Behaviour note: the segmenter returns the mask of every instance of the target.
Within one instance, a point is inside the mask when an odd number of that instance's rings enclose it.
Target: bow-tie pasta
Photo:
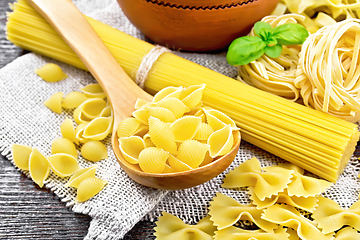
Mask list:
[[[124,119],[119,125],[117,129],[117,135],[119,139],[119,147],[124,158],[131,164],[139,164],[140,169],[145,172],[160,173],[178,172],[185,171],[203,166],[212,162],[213,160],[225,155],[231,150],[234,144],[234,132],[239,130],[232,119],[224,114],[211,108],[202,106],[201,99],[205,84],[190,86],[186,88],[180,87],[168,87],[163,89],[156,94],[151,102],[139,99],[135,102],[135,110],[130,118]],[[148,151],[147,148],[156,148],[164,150],[168,155],[160,151]],[[155,153],[161,156],[157,158],[153,157]],[[150,167],[154,164],[154,168]],[[139,158],[141,155],[141,162]]]
[[[181,240],[213,240],[214,230],[215,232],[216,228],[210,220],[208,216],[199,221],[196,225],[185,224],[181,219],[166,212],[162,212],[162,217],[161,215],[156,223],[157,226],[153,229],[155,230],[154,236],[155,235],[157,240],[174,240],[172,239]]]
[[[318,206],[315,210],[313,214],[313,219],[318,223],[318,227],[321,228],[323,233],[326,234],[338,230],[344,226],[350,226],[354,228],[360,232],[360,201],[356,202],[348,209],[344,209],[339,206],[336,202],[328,198],[320,196],[319,199]]]
[[[232,226],[215,232],[214,240],[224,240],[222,239],[231,240],[284,240],[288,240],[290,235],[286,232],[286,228],[279,228],[274,231],[274,233],[269,233],[262,230],[246,230]]]
[[[218,230],[221,230],[234,225],[240,220],[247,220],[253,222],[256,226],[269,233],[273,233],[277,226],[276,224],[267,221],[262,219],[260,215],[264,212],[258,209],[252,204],[245,205],[241,204],[234,199],[218,192],[210,203],[209,210],[210,219],[213,221],[215,226],[217,226]]]
[[[293,170],[290,170],[282,168],[270,169],[266,170],[262,169],[259,162],[254,156],[252,159],[246,161],[227,174],[221,187],[228,188],[249,187],[249,186],[253,187],[254,193],[261,201],[272,196],[277,194],[285,189],[291,181]]]

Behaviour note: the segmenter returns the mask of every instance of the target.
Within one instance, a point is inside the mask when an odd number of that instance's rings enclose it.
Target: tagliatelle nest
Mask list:
[[[297,73],[296,74],[295,86],[301,89],[301,95],[305,105],[331,114],[351,122],[356,122],[360,120],[360,84],[359,80],[360,76],[359,62],[360,42],[360,19],[348,19],[330,26],[324,27],[315,33],[309,36],[302,46]]]

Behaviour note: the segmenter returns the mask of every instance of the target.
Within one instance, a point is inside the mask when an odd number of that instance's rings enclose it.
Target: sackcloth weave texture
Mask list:
[[[248,203],[249,199],[246,191],[224,189],[220,187],[226,172],[255,155],[263,166],[275,164],[283,160],[243,141],[234,161],[226,171],[212,180],[194,188],[175,191],[158,190],[144,187],[131,180],[121,168],[117,162],[111,148],[110,137],[104,141],[108,150],[109,158],[98,162],[97,177],[108,181],[108,185],[95,197],[83,203],[75,203],[76,193],[74,189],[64,187],[67,179],[60,178],[51,172],[45,186],[50,189],[64,201],[73,211],[90,215],[92,219],[86,239],[120,239],[141,219],[154,220],[160,215],[162,211],[166,211],[179,217],[187,223],[194,223],[206,215],[209,202],[218,191],[232,197],[242,203]],[[29,53],[17,59],[0,70],[0,113],[0,152],[12,161],[11,145],[15,143],[28,145],[36,148],[45,155],[51,155],[50,147],[53,140],[61,137],[60,125],[66,117],[72,118],[72,111],[64,110],[62,114],[53,113],[42,104],[53,94],[61,91],[65,95],[95,81],[91,74],[68,65],[33,53]],[[126,18],[117,4],[116,0],[74,0],[74,2],[83,13],[138,38],[146,39]],[[358,177],[360,165],[354,156],[336,184],[327,191],[324,195],[336,201],[344,208],[350,207],[357,200],[360,188]],[[237,72],[235,68],[228,65],[224,53],[214,54],[203,54],[174,52],[182,57],[236,79]],[[59,65],[69,77],[59,82],[53,83],[45,82],[36,75],[34,70],[49,62],[53,62]],[[87,167],[94,163],[84,160],[79,153],[79,164],[83,167]]]

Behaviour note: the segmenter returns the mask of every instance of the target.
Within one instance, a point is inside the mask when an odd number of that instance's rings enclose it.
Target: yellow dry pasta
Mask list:
[[[311,197],[319,195],[322,193],[332,185],[332,183],[325,180],[303,175],[305,170],[295,165],[288,163],[279,163],[278,166],[272,166],[263,168],[266,170],[274,169],[279,167],[291,170],[293,170],[293,176],[287,188],[288,196],[307,197]]]
[[[162,217],[161,215],[156,223],[156,227],[154,228],[155,232],[154,234],[158,240],[170,240],[174,239],[179,240],[212,240],[215,230],[216,232],[216,227],[214,227],[208,216],[202,219],[195,225],[185,224],[181,219],[166,212],[162,212]]]
[[[284,44],[282,52],[278,58],[269,58],[266,54],[246,65],[238,66],[238,80],[263,90],[286,98],[295,101],[299,99],[300,93],[294,83],[299,58],[298,55],[301,49],[301,45],[295,45],[285,46]],[[268,23],[273,27],[287,23],[297,23],[302,24],[306,17],[296,14],[283,14],[285,15],[278,16],[272,15],[264,17],[261,21]],[[254,36],[254,30],[252,29],[249,35]]]
[[[76,108],[82,104],[82,103],[88,99],[85,94],[80,92],[74,92],[76,91],[68,93],[63,99],[62,104],[62,106],[63,108],[70,109]]]
[[[202,96],[203,94],[203,90],[204,90],[206,85],[204,84],[200,84],[202,85],[193,85],[186,88],[181,91],[180,99],[187,107],[191,109],[201,103]]]
[[[207,140],[214,131],[211,126],[207,123],[203,122],[201,122],[194,137],[195,140]],[[201,118],[200,115],[199,118]]]
[[[349,227],[345,227],[338,231],[335,236],[335,240],[356,240],[360,239],[360,234],[356,229]]]
[[[57,82],[64,79],[68,77],[67,74],[64,73],[60,66],[57,65],[53,63],[46,63],[41,67],[35,70],[35,73],[44,80],[48,82]]]
[[[149,134],[151,138],[152,141],[156,147],[161,148],[168,152],[172,154],[176,154],[177,152],[177,147],[175,141],[175,136],[170,127],[167,123],[164,122],[157,118],[150,116],[149,119]]]
[[[209,210],[210,219],[213,221],[215,226],[217,226],[218,230],[226,229],[226,228],[234,225],[240,220],[248,220],[252,222],[261,229],[272,234],[277,227],[277,225],[271,222],[266,221],[261,218],[263,211],[256,209],[255,205],[249,204],[245,205],[241,204],[234,199],[225,195],[221,193],[217,193],[216,195],[210,203]]]
[[[44,100],[44,105],[50,109],[52,111],[59,114],[62,113],[62,107],[61,107],[63,96],[63,92],[58,92],[54,94],[49,98],[45,101]]]
[[[86,97],[91,98],[100,98],[104,99],[106,96],[103,90],[99,84],[97,83],[92,83],[94,84],[89,84],[84,87],[80,88],[81,92],[85,94]]]
[[[90,167],[81,169],[76,171],[70,178],[66,184],[63,186],[68,187],[72,187],[77,188],[81,182],[82,181],[88,178],[96,177],[95,176],[96,170],[98,165],[96,164],[95,164]]]
[[[186,140],[182,142],[178,149],[177,158],[188,165],[192,168],[197,168],[204,161],[206,153],[209,151],[209,145],[195,140]]]
[[[168,163],[171,168],[176,172],[180,172],[190,170],[192,169],[189,165],[180,160],[174,156],[170,154],[169,158],[168,159]]]
[[[289,196],[286,190],[270,197],[271,198],[266,198],[262,201],[254,194],[254,190],[251,186],[249,189],[250,198],[252,202],[256,207],[258,209],[262,209],[267,208],[278,203],[284,203],[290,206],[292,206],[309,212],[313,212],[317,206],[318,201],[317,197],[305,197]]]
[[[157,93],[155,95],[153,99],[153,102],[156,103],[163,99],[172,97],[175,98],[180,98],[181,92],[182,92],[184,88],[182,86],[176,87],[170,86],[161,90]]]
[[[186,106],[183,102],[177,98],[173,97],[167,97],[164,99],[160,100],[160,101],[155,103],[154,106],[161,107],[163,107],[169,110],[174,114],[176,119],[177,119],[181,117],[187,112],[191,109],[190,108]]]
[[[215,230],[214,240],[225,240],[223,239],[230,240],[281,240],[288,240],[289,238],[289,234],[287,233],[285,228],[279,228],[274,231],[274,233],[270,233],[260,230],[246,230],[236,227],[231,226],[227,228],[216,231]]]
[[[12,146],[12,156],[15,166],[22,170],[29,170],[29,158],[32,151],[32,148],[26,145],[14,144]]]
[[[95,162],[108,158],[108,154],[106,146],[101,142],[96,140],[90,140],[83,144],[83,145],[81,148],[81,154],[84,158],[93,162]]]
[[[41,153],[35,148],[33,148],[29,158],[29,171],[31,179],[40,187],[42,188],[44,186],[44,182],[47,178],[50,172],[50,165],[48,159]]]
[[[226,125],[230,125],[234,131],[238,129],[236,126],[235,122],[229,117],[223,113],[217,110],[209,108],[203,108],[203,110],[205,114],[207,123],[211,126],[214,131],[218,130],[226,126]]]
[[[141,122],[137,119],[132,117],[128,117],[121,121],[117,128],[117,137],[119,138],[124,137],[128,137],[135,134],[137,130],[140,126]]]
[[[264,221],[268,221],[281,226],[288,227],[293,229],[297,231],[298,236],[302,239],[311,240],[309,239],[320,240],[329,240],[333,238],[333,233],[326,235],[321,232],[314,224],[314,223],[300,214],[294,207],[283,205],[275,205],[265,209],[261,217]]]
[[[52,141],[51,148],[51,152],[52,154],[61,153],[65,153],[71,155],[76,158],[78,156],[76,148],[73,142],[68,139],[64,138],[57,138]]]
[[[299,88],[304,104],[317,110],[322,111],[354,123],[360,120],[360,103],[359,99],[360,91],[360,71],[358,67],[360,59],[359,55],[360,49],[360,19],[348,19],[329,26],[324,27],[308,37],[302,45],[302,49],[299,55],[299,62],[295,81],[295,85]]]
[[[349,209],[343,209],[334,201],[328,198],[320,196],[319,197],[318,207],[314,210],[313,217],[318,226],[324,234],[327,234],[338,230],[344,226],[350,226],[354,228],[360,232],[360,201],[355,202]]]
[[[87,123],[91,121],[91,119],[86,117],[83,113],[80,107],[78,107],[74,110],[73,115],[73,117],[76,123],[80,125],[82,123]]]
[[[64,138],[68,139],[78,145],[79,141],[76,137],[76,135],[74,125],[71,119],[67,117],[66,117],[62,124],[60,126],[60,131],[63,137]]]
[[[106,138],[112,131],[113,119],[112,117],[97,117],[93,119],[92,119],[86,126],[83,131],[83,137],[88,139],[95,140],[102,140]]]
[[[89,141],[91,140],[83,137],[83,132],[88,123],[89,122],[82,122],[77,125],[75,129],[75,133],[76,139],[78,139],[80,143],[84,143],[88,141]]]
[[[80,110],[85,117],[89,119],[93,119],[99,116],[102,111],[107,105],[106,101],[104,99],[100,98],[90,98],[82,103],[79,107]]]
[[[182,141],[193,139],[196,133],[201,122],[201,118],[188,115],[190,116],[184,116],[180,118],[177,119],[171,123],[170,127],[173,132],[175,136],[175,140],[179,142],[184,142]]]
[[[89,177],[91,178],[87,178],[80,182],[77,189],[77,195],[75,201],[78,202],[83,202],[88,200],[93,197],[97,194],[104,188],[107,183],[107,181],[94,177]]]
[[[161,173],[164,171],[166,162],[169,157],[169,152],[165,151],[161,148],[155,147],[149,147],[144,149],[139,153],[138,160],[140,168],[145,172],[152,173]]]
[[[234,141],[232,133],[232,129],[231,125],[227,125],[222,128],[218,130],[213,132],[209,137],[207,141],[207,143],[210,147],[209,148],[210,157],[214,158],[217,157],[222,156],[228,153],[231,149]]]
[[[145,142],[141,137],[137,136],[128,136],[130,137],[125,137],[119,138],[119,148],[124,158],[130,163],[134,164],[138,164],[138,160],[140,152],[145,149]]]
[[[255,156],[241,164],[233,170],[226,174],[222,187],[226,188],[230,188],[245,187],[250,186],[254,187],[254,192],[261,201],[272,196],[277,194],[287,188],[288,185],[291,181],[293,170],[281,169],[269,171],[264,171],[261,167],[259,162]]]
[[[81,169],[76,158],[73,156],[69,154],[63,153],[56,153],[48,157],[48,162],[49,160],[51,170],[57,175],[60,177],[65,177],[70,176],[76,172],[77,170]]]
[[[159,119],[164,122],[169,123],[174,122],[176,118],[175,117],[174,113],[169,110],[169,109],[162,107],[145,107],[145,110],[148,111],[149,116],[151,116]]]

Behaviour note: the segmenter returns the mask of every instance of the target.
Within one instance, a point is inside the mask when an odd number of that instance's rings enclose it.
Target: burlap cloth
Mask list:
[[[202,185],[187,190],[173,191],[157,190],[141,186],[130,179],[118,164],[111,149],[110,139],[105,139],[108,150],[109,158],[98,162],[97,177],[108,181],[108,185],[95,197],[85,203],[74,203],[76,193],[74,189],[63,187],[68,178],[60,178],[51,172],[45,186],[55,192],[73,211],[90,215],[92,219],[86,239],[120,239],[141,219],[155,220],[163,210],[178,216],[187,223],[194,223],[206,215],[209,202],[217,192],[222,192],[243,203],[249,203],[248,195],[245,191],[221,189],[220,185],[226,172],[248,159],[254,156],[258,157],[263,166],[274,164],[282,160],[246,142],[242,142],[241,146],[235,160],[228,170],[214,179]],[[72,91],[79,91],[79,88],[95,81],[89,73],[45,57],[30,53],[18,58],[0,70],[0,152],[11,160],[11,147],[12,143],[23,144],[38,148],[44,155],[50,155],[50,147],[53,139],[61,137],[59,126],[66,117],[72,117],[72,111],[65,111],[61,114],[54,113],[44,106],[43,102],[56,92],[62,91],[65,95]],[[145,38],[126,18],[121,11],[115,0],[73,0],[83,13],[141,39]],[[357,200],[360,186],[358,177],[360,165],[354,156],[336,184],[323,195],[335,200],[344,208],[350,207]],[[225,53],[215,54],[204,54],[176,53],[187,59],[231,77],[235,78],[237,74],[236,69],[226,64]],[[69,75],[68,79],[55,83],[49,83],[42,80],[33,71],[48,62],[55,62]],[[92,163],[85,160],[79,155],[79,164],[84,167],[90,166]]]

